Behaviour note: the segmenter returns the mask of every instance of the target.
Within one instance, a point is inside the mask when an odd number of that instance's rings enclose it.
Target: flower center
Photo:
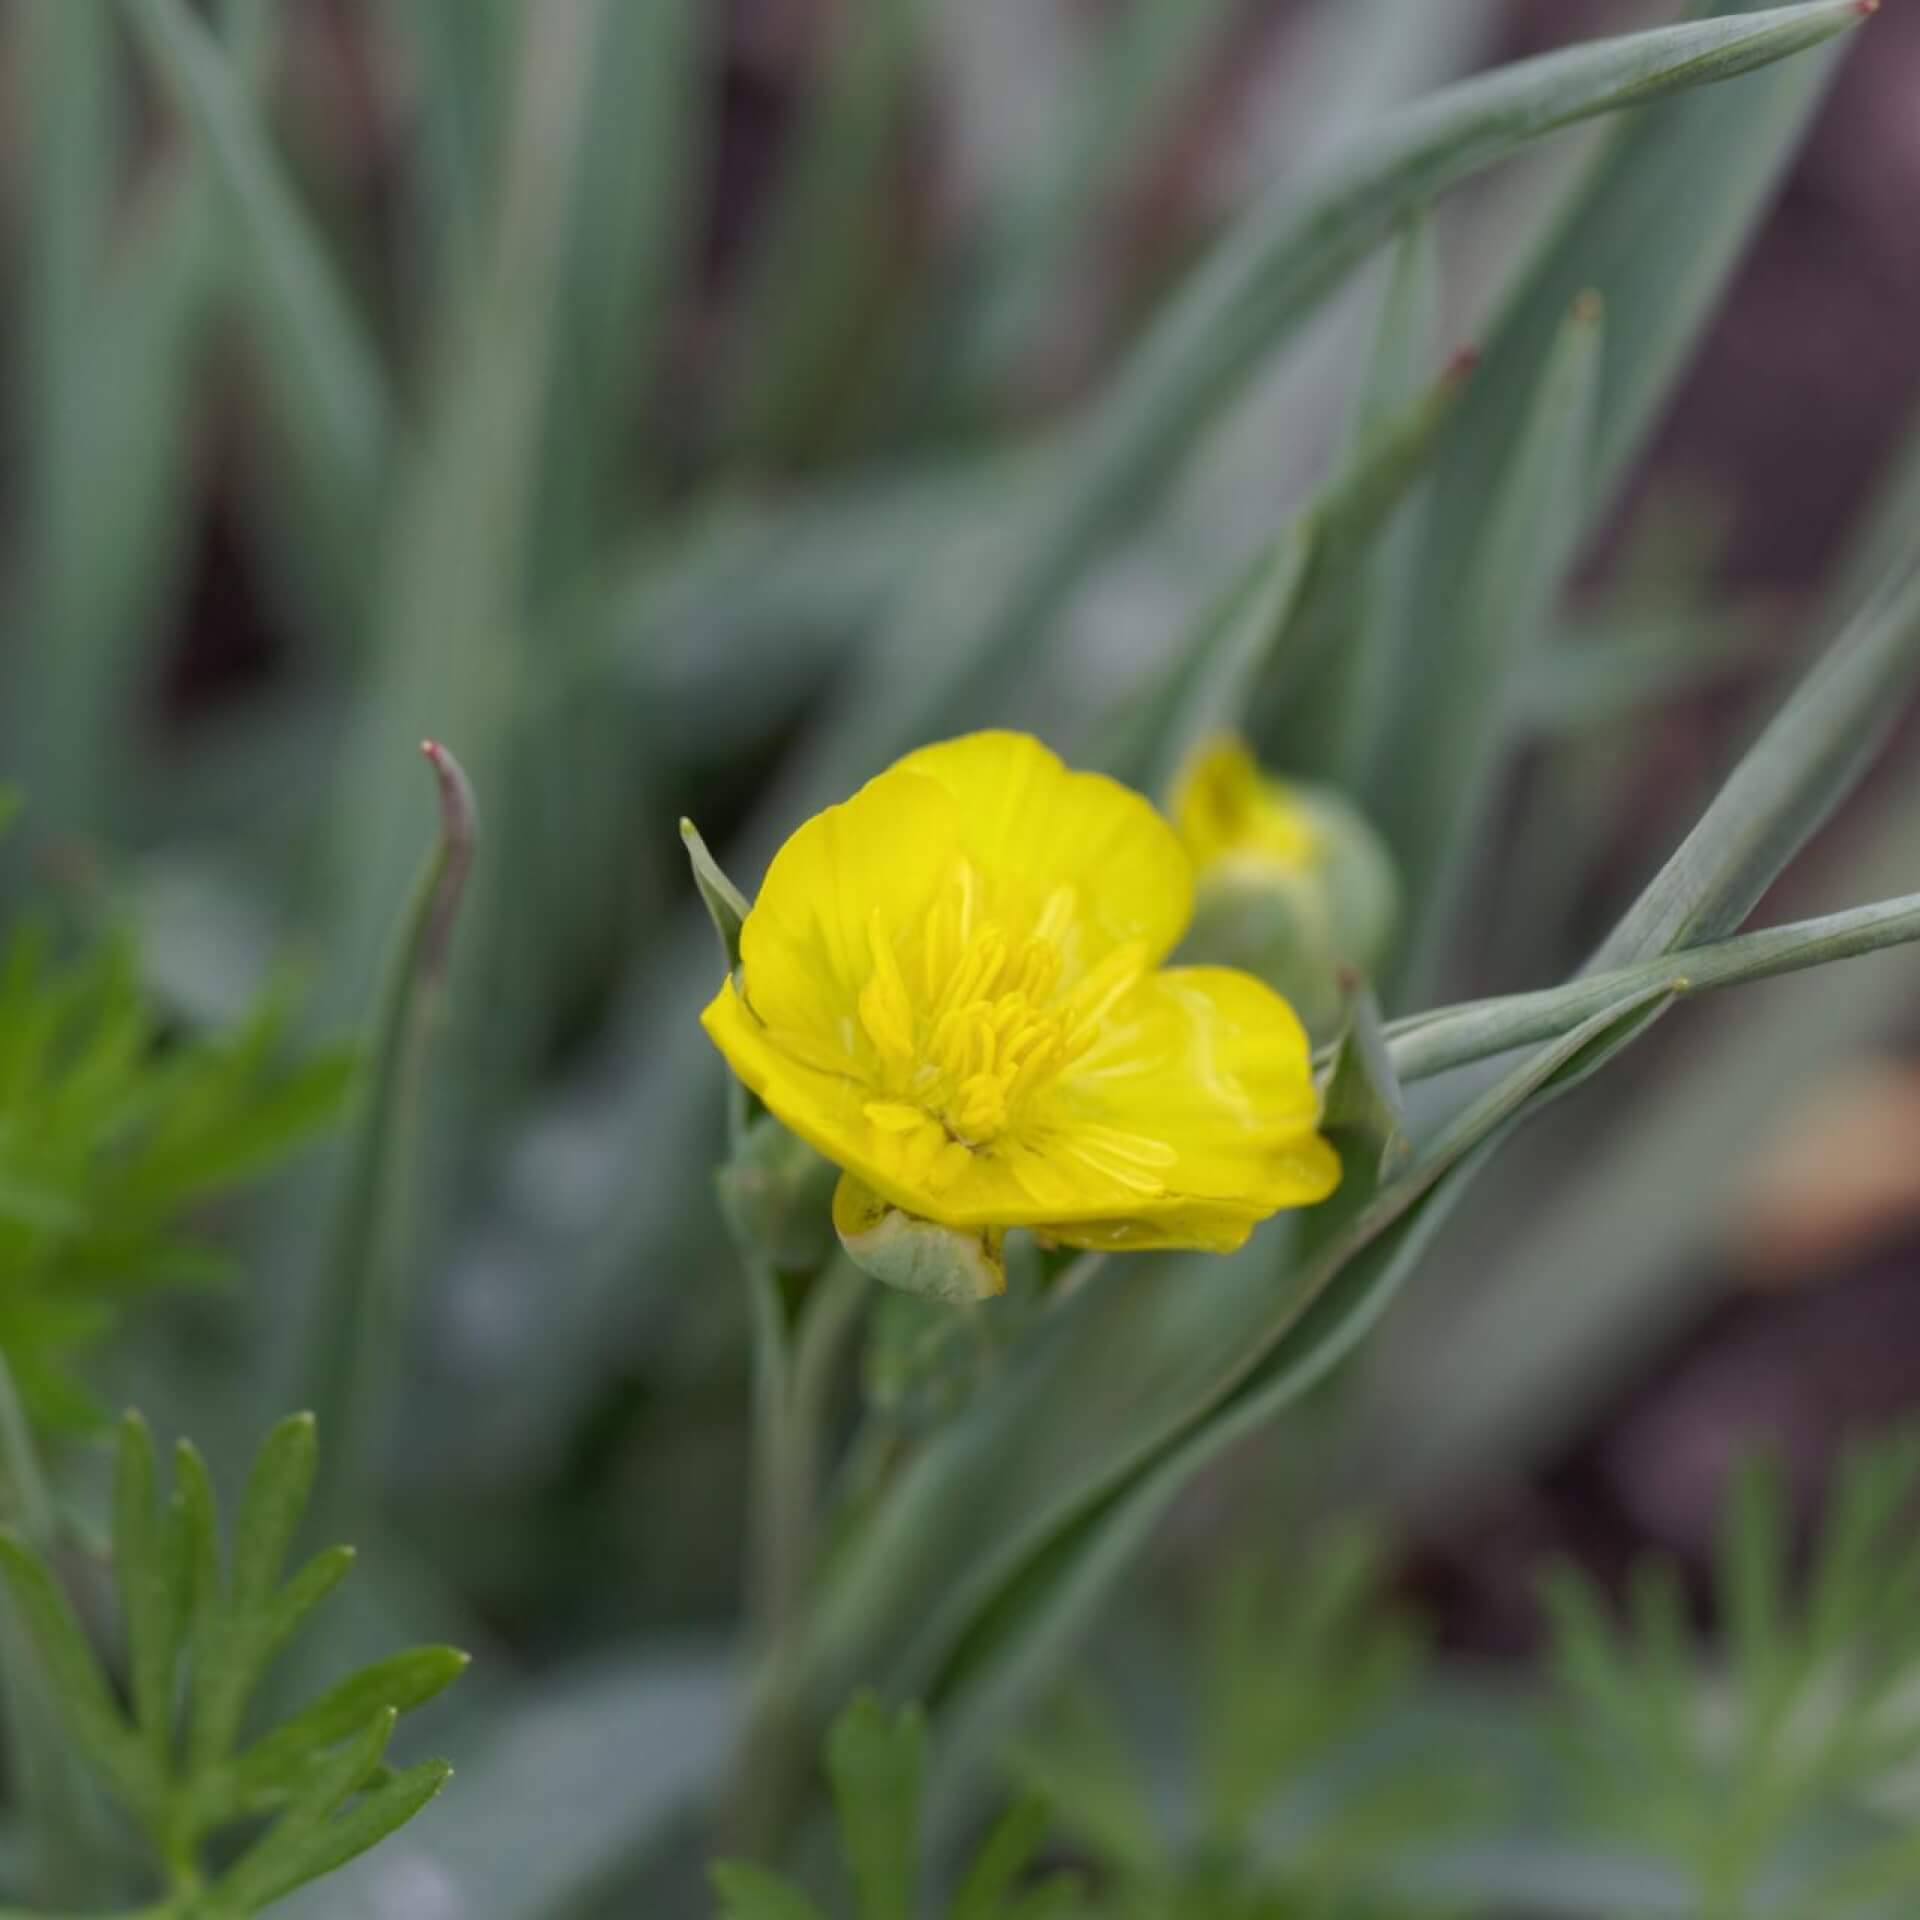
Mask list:
[[[1074,889],[1062,886],[1046,900],[1024,937],[980,915],[973,871],[963,865],[955,884],[936,901],[901,952],[876,911],[868,927],[873,970],[859,997],[859,1020],[878,1060],[880,1097],[865,1104],[866,1116],[882,1134],[895,1137],[913,1173],[938,1179],[958,1174],[970,1153],[987,1147],[1014,1127],[1031,1096],[1089,1048],[1109,1011],[1145,972],[1145,953],[1138,946],[1124,946],[1069,982],[1068,937],[1074,924]]]

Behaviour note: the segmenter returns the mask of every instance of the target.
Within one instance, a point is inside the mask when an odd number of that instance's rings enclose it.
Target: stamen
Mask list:
[[[971,1153],[991,1144],[1014,1124],[1016,1106],[1089,1046],[1111,1009],[1130,991],[1146,967],[1143,947],[1113,950],[1063,997],[1057,997],[1078,899],[1072,886],[1057,887],[1046,898],[1029,934],[1014,943],[1004,926],[979,919],[982,894],[972,866],[959,861],[922,922],[914,970],[926,989],[916,1011],[892,938],[876,913],[868,928],[874,968],[859,997],[859,1020],[881,1058],[886,1096],[867,1105],[866,1117],[906,1160],[906,1177],[919,1177],[937,1165],[944,1182],[958,1178]],[[1113,1179],[1135,1184],[1162,1162],[1160,1145],[1117,1133],[1107,1141],[1095,1135],[1090,1150]]]

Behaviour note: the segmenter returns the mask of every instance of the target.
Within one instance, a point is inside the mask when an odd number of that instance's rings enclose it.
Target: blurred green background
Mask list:
[[[1056,511],[1066,434],[1097,409],[1161,301],[1241,209],[1410,97],[1499,61],[1681,13],[1625,0],[207,0],[16,0],[0,9],[0,768],[27,806],[0,853],[7,908],[46,901],[71,928],[128,927],[154,1000],[182,1030],[227,1025],[282,986],[315,1041],[357,1037],[435,814],[417,742],[451,744],[478,789],[483,832],[422,1134],[386,1398],[320,1407],[324,1429],[371,1420],[369,1643],[399,1619],[481,1656],[434,1740],[464,1760],[455,1796],[327,1911],[501,1919],[591,1910],[724,1748],[746,1507],[747,1301],[712,1198],[723,1076],[694,1020],[717,965],[674,829],[688,813],[748,889],[783,832],[918,739],[992,719],[1089,753],[1223,588],[1340,460],[1390,262],[1372,259],[1276,357],[1248,351],[1139,475],[1117,477],[1057,579],[1023,568],[1030,528]],[[1410,363],[1420,385],[1542,287],[1608,297],[1606,475],[1551,637],[1490,726],[1501,747],[1448,918],[1402,964],[1394,1010],[1556,980],[1578,965],[1698,811],[1797,665],[1920,509],[1919,9],[1894,5],[1858,39],[1699,96],[1717,108],[1567,132],[1441,204],[1436,312]],[[1185,1503],[1155,1561],[1191,1571],[1260,1531],[1234,1490],[1272,1483],[1398,1513],[1403,1579],[1457,1651],[1524,1659],[1539,1635],[1531,1570],[1560,1550],[1609,1575],[1650,1542],[1702,1568],[1727,1463],[1755,1433],[1773,1436],[1810,1495],[1845,1431],[1920,1404],[1920,1086],[1912,964],[1898,954],[1761,988],[1672,1024],[1619,1079],[1530,1132],[1451,1225],[1420,1284],[1332,1404],[1260,1441]],[[271,1417],[319,1396],[345,1150],[319,1149],[212,1219],[245,1282],[138,1308],[91,1368],[96,1390],[199,1437],[229,1478]],[[1781,893],[1794,914],[1905,890],[1920,852],[1910,733]],[[1284,767],[1347,776],[1417,867],[1424,828],[1391,740],[1346,765],[1278,688],[1262,744]],[[1474,525],[1476,384],[1434,482],[1444,526]],[[541,1855],[487,1841],[501,1804],[544,1794]],[[1555,253],[1555,209],[1612,165],[1605,210]],[[460,1850],[489,1868],[450,1892]]]

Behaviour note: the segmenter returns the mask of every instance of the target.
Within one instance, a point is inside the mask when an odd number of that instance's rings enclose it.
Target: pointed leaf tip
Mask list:
[[[683,815],[679,823],[680,836],[688,854],[695,883],[722,945],[729,973],[739,970],[743,923],[751,910],[751,903],[724,873],[691,820]]]
[[[421,941],[420,960],[423,977],[434,982],[444,975],[453,929],[474,856],[478,830],[477,805],[471,783],[454,755],[442,743],[429,739],[422,742],[421,751],[433,770],[438,788],[441,822],[440,865],[430,917]]]

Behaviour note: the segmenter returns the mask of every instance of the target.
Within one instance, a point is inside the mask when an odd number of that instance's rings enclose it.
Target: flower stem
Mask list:
[[[756,1643],[758,1680],[732,1806],[733,1843],[762,1858],[773,1852],[799,1783],[808,1771],[813,1728],[798,1696],[795,1678],[796,1635],[818,1543],[827,1420],[839,1362],[865,1302],[868,1282],[849,1262],[837,1257],[813,1284],[796,1325],[790,1332],[772,1265],[758,1249],[741,1245],[753,1301],[755,1340],[755,1448],[749,1615]]]

